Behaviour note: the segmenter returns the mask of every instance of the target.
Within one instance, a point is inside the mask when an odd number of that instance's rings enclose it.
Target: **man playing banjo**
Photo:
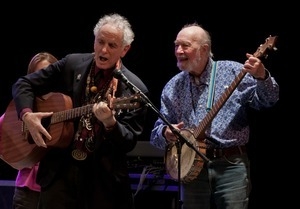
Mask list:
[[[249,163],[245,145],[248,143],[250,130],[247,115],[250,108],[258,110],[274,106],[279,99],[279,86],[259,58],[265,54],[265,49],[270,49],[277,38],[271,37],[266,40],[266,44],[259,47],[255,54],[246,54],[247,59],[244,64],[235,61],[225,60],[213,61],[211,49],[211,39],[209,33],[199,25],[195,23],[184,26],[177,35],[175,42],[175,55],[177,59],[177,66],[181,71],[170,80],[163,89],[161,96],[161,107],[160,111],[167,121],[171,123],[174,128],[178,130],[202,152],[210,159],[209,164],[205,162],[189,147],[183,142],[181,157],[179,161],[175,145],[178,141],[178,135],[171,131],[161,118],[156,121],[150,137],[150,143],[161,149],[166,149],[166,168],[170,175],[178,179],[176,169],[178,169],[177,163],[181,162],[181,180],[183,180],[181,197],[184,209],[210,209],[211,207],[219,209],[231,209],[235,208],[244,209],[248,208],[250,188]],[[224,98],[228,98],[225,104]]]

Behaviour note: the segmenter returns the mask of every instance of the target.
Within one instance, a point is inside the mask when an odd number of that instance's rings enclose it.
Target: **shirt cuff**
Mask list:
[[[21,121],[25,113],[29,112],[33,112],[32,111],[30,108],[25,108],[20,112],[20,116],[19,117]]]

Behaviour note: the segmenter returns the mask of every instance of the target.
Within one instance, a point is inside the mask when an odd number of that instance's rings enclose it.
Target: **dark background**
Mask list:
[[[242,5],[237,4],[221,3],[202,4],[198,6],[185,1],[178,5],[174,5],[164,8],[159,4],[139,3],[133,5],[116,3],[94,3],[74,5],[69,8],[64,8],[59,5],[26,5],[26,10],[24,9],[25,5],[14,5],[3,7],[2,10],[6,10],[6,16],[2,17],[2,59],[1,63],[2,71],[0,78],[0,93],[1,97],[0,111],[4,112],[11,99],[11,86],[19,76],[26,74],[28,62],[35,53],[42,51],[48,51],[60,59],[69,53],[78,52],[93,52],[93,27],[101,16],[106,13],[117,12],[127,17],[131,23],[136,36],[131,49],[123,61],[125,65],[142,79],[151,91],[150,100],[159,108],[160,93],[165,83],[174,75],[179,72],[174,54],[174,41],[178,32],[184,24],[197,22],[210,32],[212,39],[212,50],[216,60],[225,59],[238,61],[243,63],[246,59],[245,52],[254,53],[260,45],[265,43],[265,39],[270,36],[278,36],[276,44],[278,50],[270,52],[268,58],[263,62],[280,85],[280,100],[275,107],[260,113],[253,111],[250,116],[252,132],[248,147],[251,161],[251,177],[253,185],[250,204],[251,208],[256,208],[262,204],[277,206],[282,199],[281,188],[287,184],[275,179],[281,174],[283,164],[279,163],[288,160],[284,154],[286,150],[286,145],[283,140],[288,140],[288,134],[282,130],[290,125],[283,110],[289,87],[288,76],[292,74],[289,60],[291,40],[290,35],[294,16],[291,5],[268,5],[256,4],[248,2]],[[0,179],[15,179],[16,171],[0,160]],[[157,116],[150,108],[147,125],[143,140],[149,140],[149,133]],[[40,9],[32,9],[40,6]]]

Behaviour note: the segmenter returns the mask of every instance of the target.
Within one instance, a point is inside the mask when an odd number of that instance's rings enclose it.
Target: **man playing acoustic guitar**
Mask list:
[[[128,51],[134,38],[134,34],[127,19],[118,14],[111,14],[101,17],[94,28],[94,53],[71,54],[41,70],[19,78],[13,86],[13,96],[18,116],[24,123],[24,130],[29,131],[32,142],[46,152],[40,161],[37,177],[37,181],[41,187],[39,209],[87,209],[96,208],[111,209],[115,208],[122,209],[133,208],[133,202],[129,176],[127,166],[126,153],[132,150],[143,131],[147,109],[145,105],[121,105],[122,99],[130,103],[137,100],[125,98],[138,98],[135,91],[128,88],[125,84],[114,77],[114,69],[120,70],[138,89],[148,96],[148,89],[141,80],[124,66],[121,60]],[[39,96],[44,95],[50,92],[55,92],[48,98],[39,100]],[[66,110],[60,108],[65,106]]]

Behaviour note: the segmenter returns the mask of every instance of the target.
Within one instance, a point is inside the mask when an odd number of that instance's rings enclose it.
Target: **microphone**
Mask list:
[[[130,82],[127,78],[121,71],[122,70],[116,69],[113,72],[113,77],[118,79],[119,80],[120,80],[127,85],[127,87],[137,93],[141,93],[141,89],[140,91],[135,85]]]
[[[113,76],[118,79],[125,83],[129,82],[127,78],[125,76],[121,71],[122,70],[116,69],[113,71]]]

